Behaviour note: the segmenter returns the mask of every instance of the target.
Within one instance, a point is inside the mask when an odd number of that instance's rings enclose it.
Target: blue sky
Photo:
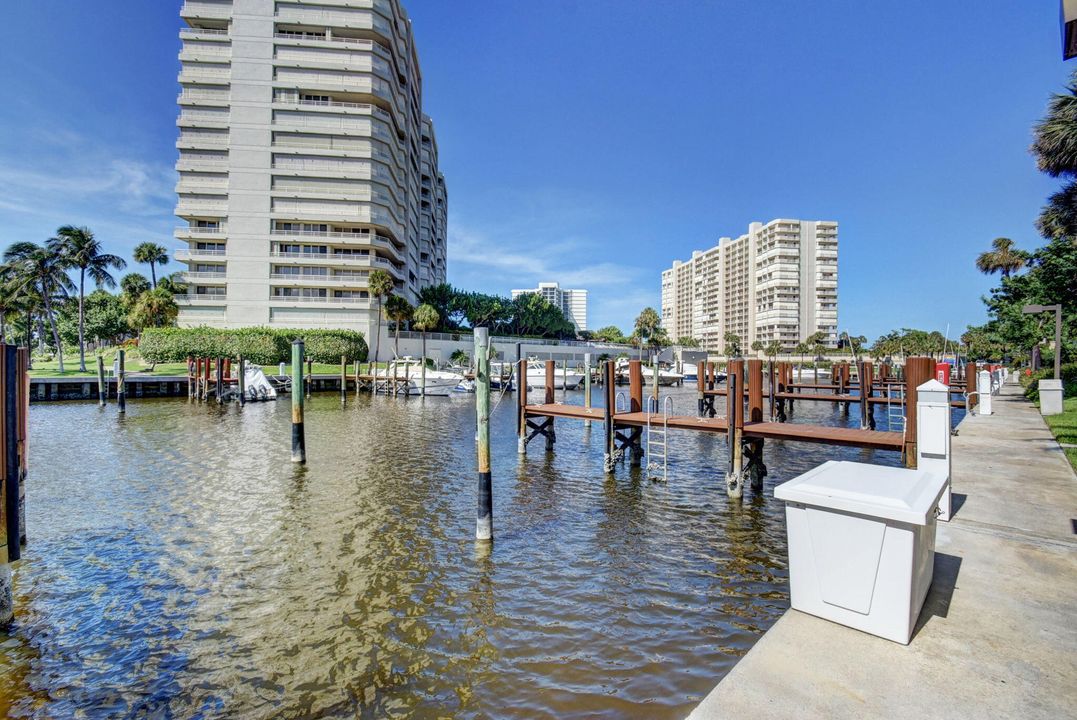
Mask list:
[[[827,0],[817,2],[544,0],[540,3],[457,0],[409,0],[424,75],[425,107],[435,120],[449,193],[449,280],[465,288],[502,293],[546,279],[591,289],[591,326],[615,323],[628,330],[642,306],[659,304],[659,271],[725,235],[739,235],[751,221],[787,216],[840,222],[840,326],[872,337],[897,326],[953,330],[985,319],[980,297],[993,283],[973,269],[974,256],[1000,234],[1029,249],[1039,245],[1032,222],[1056,182],[1039,174],[1027,150],[1032,125],[1075,67],[1060,60],[1057,1],[988,0],[976,4],[919,0],[897,3]],[[9,4],[0,67],[7,91],[0,109],[0,244],[46,238],[62,223],[90,225],[113,252],[125,254],[145,239],[177,247],[172,237],[179,0],[109,0],[103,3],[39,0]]]

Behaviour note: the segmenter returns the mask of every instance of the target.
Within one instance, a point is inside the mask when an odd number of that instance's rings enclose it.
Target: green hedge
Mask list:
[[[1033,373],[1027,375],[1025,370],[1020,370],[1020,382],[1024,389],[1025,396],[1034,402],[1039,401],[1038,380],[1048,378],[1053,378],[1053,368],[1043,368]],[[1077,363],[1064,363],[1061,368],[1061,376],[1063,383],[1063,397],[1072,397],[1077,396]]]
[[[205,327],[189,328],[161,328],[144,330],[139,340],[139,349],[144,360],[157,363],[182,362],[191,357],[243,357],[253,364],[268,365],[291,361],[290,345],[294,339],[303,338],[307,357],[317,363],[339,363],[342,354],[350,362],[366,360],[368,349],[363,334],[358,331],[314,329],[278,329],[257,327],[228,330]]]

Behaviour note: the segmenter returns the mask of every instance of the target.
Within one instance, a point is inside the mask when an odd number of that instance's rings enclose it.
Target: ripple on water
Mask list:
[[[516,455],[513,403],[498,404],[492,415],[496,542],[491,552],[474,545],[474,413],[470,398],[416,400],[360,397],[342,409],[335,395],[315,396],[307,407],[308,467],[296,468],[289,460],[287,402],[222,408],[176,400],[135,400],[124,417],[89,404],[35,405],[31,414],[31,474],[28,487],[29,548],[16,569],[17,625],[0,647],[0,710],[14,717],[581,717],[683,717],[788,606],[784,516],[770,491],[775,484],[833,457],[894,463],[896,458],[850,449],[770,443],[766,495],[732,503],[723,496],[724,438],[672,433],[669,484],[654,484],[625,467],[612,479],[602,474],[601,427],[559,421],[557,452],[548,456],[537,444],[525,459]],[[840,425],[848,421],[831,404],[794,409],[794,420]],[[678,405],[694,406],[694,389],[674,390]]]

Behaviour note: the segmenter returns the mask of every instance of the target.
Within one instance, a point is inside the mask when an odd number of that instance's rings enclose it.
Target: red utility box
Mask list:
[[[950,382],[951,367],[949,363],[943,363],[936,363],[935,374],[935,379],[945,385],[949,386]]]

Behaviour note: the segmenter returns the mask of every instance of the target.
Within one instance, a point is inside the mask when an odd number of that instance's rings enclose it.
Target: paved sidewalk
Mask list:
[[[952,522],[938,524],[934,581],[910,646],[904,646],[791,610],[778,621],[691,714],[693,720],[760,718],[1077,718],[1077,478],[1036,409],[1021,396],[1018,386],[1008,385],[994,399],[994,415],[966,417],[953,441],[953,488],[956,510]]]

